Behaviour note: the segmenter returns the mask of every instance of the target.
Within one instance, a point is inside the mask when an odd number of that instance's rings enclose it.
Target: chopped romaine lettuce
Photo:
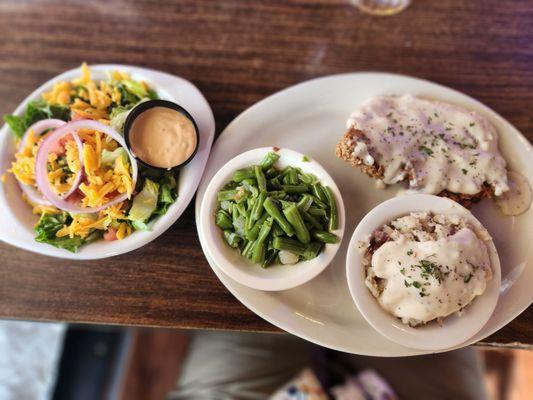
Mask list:
[[[123,134],[123,130],[126,119],[133,105],[131,107],[119,106],[115,107],[111,110],[110,117],[110,126],[114,129],[121,134]]]
[[[112,151],[109,151],[105,149],[102,151],[101,162],[105,164],[110,164],[114,162],[118,157],[122,157],[125,162],[129,161],[128,160],[128,155],[126,151],[123,147],[119,147]]]
[[[8,115],[4,115],[3,119],[8,125],[16,137],[21,138],[22,138],[26,129],[25,124],[22,118],[15,115],[11,115],[7,114]]]
[[[22,116],[10,115],[4,115],[4,121],[8,124],[15,135],[20,138],[22,137],[24,133],[31,125],[40,120],[51,118],[55,118],[67,121],[70,119],[70,110],[67,106],[59,105],[50,105],[43,100],[35,100],[29,102]]]
[[[95,230],[91,234],[84,238],[77,236],[73,238],[67,237],[57,237],[56,234],[64,225],[69,223],[70,217],[67,212],[60,214],[43,214],[35,228],[37,235],[35,240],[42,243],[46,243],[56,247],[65,249],[72,252],[76,252],[81,245],[89,243],[102,237],[101,231]]]
[[[148,94],[146,88],[139,81],[129,80],[123,80],[122,83],[127,91],[138,97],[140,99],[147,97]]]
[[[149,179],[145,179],[143,189],[133,198],[133,202],[128,215],[128,219],[132,221],[146,222],[156,209],[158,200],[159,190],[159,185]]]
[[[123,130],[125,122],[129,113],[132,108],[145,101],[150,99],[146,97],[138,101],[125,105],[120,105],[115,107],[111,109],[110,116],[110,123],[111,127],[121,134],[123,135]]]
[[[150,229],[147,223],[139,221],[130,221],[130,225],[132,226],[134,230],[150,230]]]
[[[175,189],[171,188],[171,186],[167,184],[162,184],[158,201],[156,209],[154,211],[154,215],[161,215],[165,214],[170,206],[175,200],[177,198],[177,194]]]
[[[109,118],[112,120],[120,116],[122,115],[120,114],[126,113],[131,109],[130,107],[122,106],[117,106],[112,108],[109,114]]]

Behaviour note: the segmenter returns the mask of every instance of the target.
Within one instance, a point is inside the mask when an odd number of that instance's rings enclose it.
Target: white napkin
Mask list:
[[[62,349],[64,332],[66,328],[65,324],[40,323],[19,321],[0,321],[0,400],[46,400],[51,398],[55,382],[57,369]]]

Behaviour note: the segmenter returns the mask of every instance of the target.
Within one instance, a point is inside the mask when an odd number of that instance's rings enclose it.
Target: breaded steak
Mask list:
[[[336,147],[335,154],[341,159],[360,169],[369,176],[389,185],[407,180],[411,189],[422,192],[450,198],[467,207],[484,198],[498,195],[508,190],[505,162],[499,153],[497,145],[497,134],[494,128],[484,117],[459,107],[444,103],[432,102],[408,95],[400,97],[380,96],[367,102],[350,117],[348,129]]]

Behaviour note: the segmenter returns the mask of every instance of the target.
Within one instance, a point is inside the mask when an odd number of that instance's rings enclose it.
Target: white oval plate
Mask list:
[[[123,240],[110,242],[101,240],[81,247],[78,252],[74,253],[35,241],[33,227],[37,220],[36,216],[32,214],[29,206],[22,200],[20,191],[13,176],[9,173],[5,183],[0,185],[0,208],[2,215],[0,227],[0,240],[23,249],[49,256],[72,259],[96,259],[114,256],[134,250],[152,241],[170,227],[181,215],[190,202],[198,186],[208,158],[214,137],[215,123],[211,108],[201,92],[190,82],[176,76],[153,70],[131,66],[110,64],[89,66],[95,80],[106,79],[106,73],[117,69],[130,73],[133,79],[143,80],[156,90],[161,98],[176,102],[188,110],[198,124],[200,135],[199,149],[191,162],[181,169],[179,179],[179,196],[175,203],[170,206],[167,213],[154,221],[150,231],[138,231]],[[15,148],[13,136],[5,123],[0,132],[0,174],[9,169],[14,157]],[[28,101],[40,98],[43,92],[51,89],[56,82],[75,79],[81,74],[78,68],[63,73],[50,80],[37,89],[16,108],[15,114],[22,114]]]
[[[435,322],[413,328],[405,324],[383,309],[367,287],[365,282],[366,274],[363,265],[363,255],[358,246],[358,242],[367,240],[375,230],[399,217],[415,212],[429,211],[440,214],[459,215],[468,220],[480,238],[487,235],[484,227],[468,210],[450,199],[424,194],[414,194],[391,198],[371,210],[358,224],[350,241],[346,261],[346,272],[351,295],[360,312],[369,323],[384,336],[400,344],[413,348],[425,350],[443,350],[462,344],[480,331],[490,318],[497,304],[501,282],[501,270],[499,257],[492,239],[484,240],[490,258],[492,277],[483,293],[464,309],[461,315],[456,314],[448,316],[439,324]]]
[[[345,132],[345,121],[356,106],[369,97],[380,94],[395,94],[410,93],[457,104],[479,112],[489,118],[500,133],[500,147],[511,168],[520,172],[533,182],[533,153],[531,145],[513,126],[483,104],[459,92],[424,80],[384,73],[356,73],[321,78],[302,83],[267,98],[245,111],[228,126],[216,141],[197,195],[195,220],[199,221],[200,203],[208,183],[220,167],[236,155],[252,148],[264,146],[288,147],[308,155],[319,162],[330,174],[340,188],[346,209],[346,231],[349,235],[364,215],[377,204],[395,195],[399,188],[376,189],[373,181],[334,155],[335,145]],[[352,300],[348,289],[345,270],[345,259],[348,242],[345,239],[331,265],[317,278],[297,288],[282,292],[263,292],[240,285],[221,272],[210,259],[211,267],[226,287],[248,308],[269,322],[291,333],[323,346],[347,352],[378,356],[399,356],[421,354],[430,352],[411,349],[392,342],[377,333],[362,317]],[[502,264],[502,283],[499,302],[492,317],[482,330],[464,345],[483,339],[512,320],[530,305],[533,299],[533,247],[530,243],[533,226],[533,209],[517,217],[504,217],[491,201],[483,201],[471,210],[493,236]]]

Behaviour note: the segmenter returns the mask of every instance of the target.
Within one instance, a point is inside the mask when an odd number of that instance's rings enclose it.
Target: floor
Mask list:
[[[527,400],[533,398],[533,350],[512,350],[481,348],[478,350],[482,355],[485,363],[486,375],[486,383],[492,400]]]
[[[159,400],[165,398],[165,394],[173,388],[180,371],[181,366],[186,356],[188,340],[193,331],[138,329],[134,333],[133,345],[125,373],[120,400]],[[477,349],[484,361],[486,372],[486,382],[491,400],[529,400],[533,391],[533,350],[510,350],[497,348],[479,347]]]

